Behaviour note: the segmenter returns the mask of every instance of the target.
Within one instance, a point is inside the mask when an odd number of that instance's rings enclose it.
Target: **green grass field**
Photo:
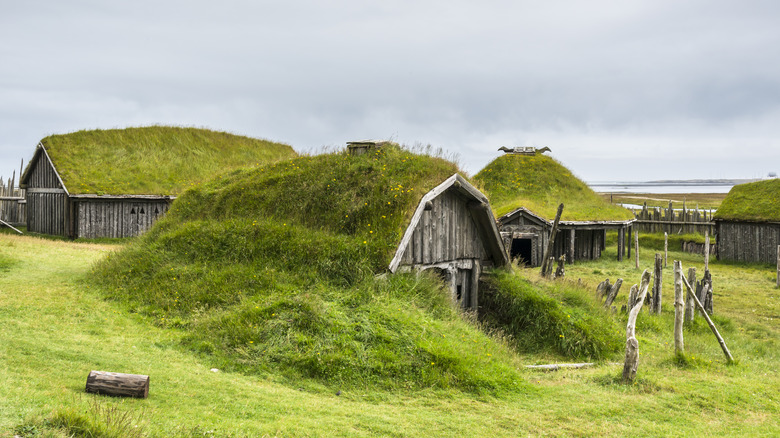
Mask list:
[[[673,292],[671,267],[664,272],[664,314],[659,317],[641,313],[638,323],[640,362],[636,385],[625,386],[619,380],[621,353],[593,368],[553,372],[526,371],[521,365],[565,360],[554,353],[517,352],[499,359],[515,367],[523,381],[519,389],[488,395],[453,389],[348,388],[336,395],[337,388],[310,379],[292,380],[271,373],[264,376],[209,370],[215,365],[205,356],[196,356],[182,346],[183,330],[160,327],[116,302],[104,300],[90,283],[91,265],[121,247],[117,245],[66,242],[2,234],[0,242],[0,437],[31,436],[302,436],[777,436],[780,432],[777,420],[780,410],[778,369],[780,301],[773,266],[711,263],[715,287],[715,319],[738,364],[727,365],[715,339],[701,319],[685,330],[686,354],[684,361],[674,358],[671,303]],[[150,397],[145,400],[118,399],[82,393],[90,369],[151,375]],[[638,281],[641,271],[634,268],[633,260],[616,263],[614,248],[608,248],[602,260],[569,266],[566,281],[574,283],[579,279],[591,291],[602,279],[622,277],[626,281],[616,302],[623,304],[629,286]],[[672,252],[670,258],[701,269],[702,257]],[[640,249],[641,266],[650,268],[654,251]],[[517,272],[532,284],[540,282],[534,269]],[[507,341],[506,336],[493,335],[495,343]]]

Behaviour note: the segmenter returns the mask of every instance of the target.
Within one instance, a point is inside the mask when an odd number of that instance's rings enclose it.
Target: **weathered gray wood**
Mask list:
[[[676,260],[673,262],[675,295],[674,306],[675,310],[674,329],[674,337],[675,353],[679,355],[684,353],[683,325],[684,317],[684,311],[682,275],[682,266],[680,261]]]
[[[777,283],[776,283],[779,288],[780,286],[780,245],[778,245],[777,256]]]
[[[638,262],[639,256],[639,233],[637,230],[634,234],[635,250],[635,268],[639,270],[639,260]]]
[[[549,265],[549,259],[552,254],[558,227],[562,213],[564,208],[564,204],[562,202],[558,207],[556,215],[549,237],[548,244],[543,256],[543,261],[542,266],[540,271],[542,277],[547,277],[550,270]]]
[[[604,307],[609,308],[612,304],[616,297],[622,285],[623,280],[622,278],[618,278],[615,283],[610,289],[605,300]]]
[[[144,375],[128,374],[111,372],[97,371],[91,371],[88,376],[86,383],[86,392],[112,396],[142,398],[148,398],[150,376]]]
[[[695,295],[691,286],[684,277],[683,281],[688,291],[693,297],[696,305],[707,322],[711,330],[716,337],[728,362],[733,362],[734,360],[722,337],[719,333],[716,327],[709,316],[708,317],[707,312],[702,304]]]
[[[667,264],[668,258],[668,233],[664,232],[664,261],[663,265],[665,269],[668,265]]]
[[[566,255],[561,255],[558,260],[558,262],[556,270],[554,274],[554,278],[563,278],[565,275],[565,269]]]
[[[710,247],[710,241],[709,232],[705,232],[705,241],[704,262],[704,267],[705,271],[708,271]]]
[[[569,263],[573,263],[575,261],[576,239],[575,241],[576,232],[574,228],[573,228],[569,230],[569,244],[568,259]]]
[[[597,292],[596,290],[597,298],[601,303],[601,299],[606,296],[611,287],[609,278],[607,279],[597,285]]]
[[[623,261],[624,250],[625,246],[625,228],[620,228],[618,231],[617,253],[617,257],[618,261]]]
[[[688,292],[687,296],[686,303],[685,322],[692,322],[695,317],[695,305],[692,294]],[[687,280],[689,284],[696,284],[696,267],[691,267],[688,271],[688,275]]]
[[[532,369],[548,371],[556,371],[562,369],[579,369],[593,367],[596,363],[564,363],[560,364],[555,364],[533,365],[526,365],[525,368]]]
[[[636,323],[637,318],[640,312],[646,296],[650,280],[650,274],[646,269],[642,275],[638,294],[636,299],[637,303],[629,312],[626,335],[627,339],[626,344],[626,350],[622,377],[624,382],[630,382],[635,379],[638,367],[638,354],[639,356],[638,342],[635,331]]]
[[[630,291],[626,307],[626,312],[630,311],[637,303],[636,302],[638,294],[638,286],[639,285],[635,284],[630,288]]]
[[[653,285],[650,312],[660,315],[661,314],[662,294],[662,282],[663,272],[661,255],[657,252],[655,258],[653,281],[654,281]]]

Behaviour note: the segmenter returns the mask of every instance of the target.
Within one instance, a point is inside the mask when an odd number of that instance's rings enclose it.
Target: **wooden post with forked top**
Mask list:
[[[646,296],[650,280],[650,274],[648,270],[645,270],[642,275],[640,288],[635,300],[636,304],[630,309],[627,325],[627,331],[626,352],[622,377],[624,382],[632,382],[636,376],[638,365],[638,342],[635,331],[637,318],[640,312]]]

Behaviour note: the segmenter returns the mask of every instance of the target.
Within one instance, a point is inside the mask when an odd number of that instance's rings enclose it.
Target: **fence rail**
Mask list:
[[[0,219],[13,225],[26,225],[26,209],[25,190],[16,187],[15,174],[5,182],[0,176]]]
[[[684,206],[682,210],[674,210],[670,201],[669,208],[653,207],[647,208],[646,202],[641,209],[632,209],[637,221],[634,224],[634,229],[641,232],[653,233],[660,232],[666,232],[670,234],[691,234],[695,233],[704,234],[707,232],[713,236],[715,232],[715,224],[712,220],[712,210],[694,209],[688,209]]]

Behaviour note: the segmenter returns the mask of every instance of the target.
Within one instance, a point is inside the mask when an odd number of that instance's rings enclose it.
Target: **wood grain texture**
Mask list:
[[[121,397],[148,398],[150,376],[146,375],[129,374],[99,371],[91,371],[88,376],[85,391],[88,393],[93,393]]]

